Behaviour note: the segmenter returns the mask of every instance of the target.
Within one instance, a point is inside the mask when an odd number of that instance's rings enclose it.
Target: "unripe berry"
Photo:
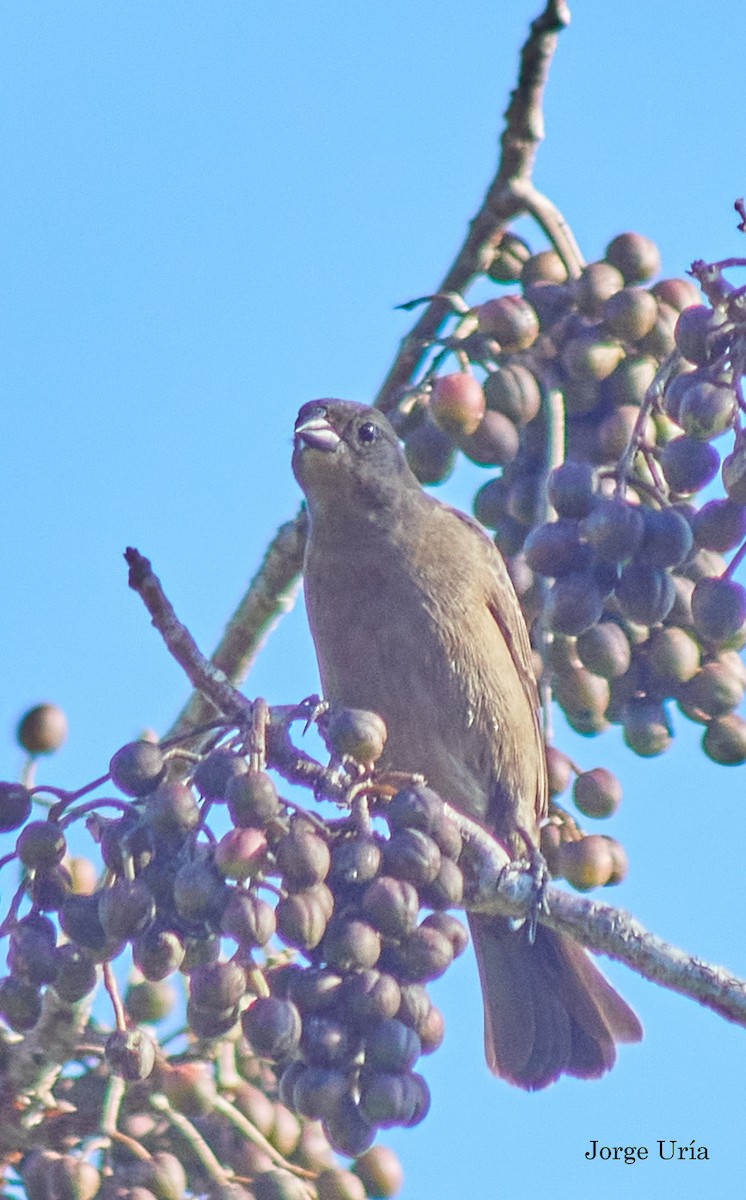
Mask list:
[[[645,282],[657,274],[660,268],[660,255],[657,247],[652,240],[638,233],[627,232],[618,235],[608,244],[605,254],[606,261],[615,266],[621,272],[626,284]]]
[[[581,813],[589,817],[604,818],[611,816],[617,809],[621,801],[622,791],[620,782],[613,773],[604,768],[599,767],[580,774],[576,778],[573,789],[574,803]]]
[[[64,711],[57,705],[45,703],[30,709],[20,720],[17,731],[19,745],[31,754],[46,754],[55,752],[65,741],[68,730],[67,721]]]
[[[565,879],[577,890],[584,891],[605,885],[611,876],[614,865],[611,851],[605,839],[599,835],[590,835],[577,841],[565,842],[560,848],[558,857],[561,871]]]
[[[476,431],[485,413],[485,397],[481,386],[477,380],[470,374],[460,372],[437,377],[430,398],[430,410],[433,420],[441,429],[452,437],[468,436]]]
[[[385,723],[376,713],[364,710],[344,707],[334,707],[329,714],[326,729],[326,734],[333,749],[342,757],[349,757],[365,766],[371,767],[383,753],[387,736]]]

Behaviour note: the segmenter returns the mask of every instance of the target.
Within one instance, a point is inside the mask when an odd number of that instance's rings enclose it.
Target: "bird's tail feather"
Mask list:
[[[514,931],[505,919],[472,914],[469,920],[483,992],[485,1023],[485,1052],[489,1070],[516,1085],[531,1090],[543,1088],[563,1074],[586,1079],[597,1078],[614,1066],[617,1042],[638,1042],[643,1032],[637,1016],[602,975],[580,945],[539,925],[534,943],[529,942],[523,931]]]

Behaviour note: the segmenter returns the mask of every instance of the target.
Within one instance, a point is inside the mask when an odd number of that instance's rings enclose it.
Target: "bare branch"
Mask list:
[[[538,146],[544,135],[542,102],[549,69],[559,33],[569,23],[569,12],[563,0],[549,0],[543,13],[532,25],[529,36],[522,50],[518,82],[505,115],[506,124],[501,139],[501,154],[496,174],[489,186],[479,210],[470,223],[466,239],[413,329],[404,339],[392,366],[379,391],[374,403],[386,413],[395,407],[400,393],[412,380],[426,355],[428,347],[453,309],[443,294],[463,292],[475,275],[489,266],[507,223],[522,213],[541,214],[540,223],[573,273],[572,261],[583,262],[566,225],[557,210],[530,185],[530,176]]]
[[[246,678],[260,650],[280,618],[292,608],[299,585],[305,541],[306,521],[305,510],[301,510],[296,518],[282,525],[269,545],[263,560],[240,603],[230,619],[210,661],[236,688]],[[195,690],[166,736],[177,736],[185,731],[207,723],[215,716],[216,710],[202,690]]]
[[[666,942],[649,931],[635,918],[625,911],[589,898],[567,893],[551,885],[544,893],[545,906],[537,913],[539,923],[569,936],[591,949],[623,963],[645,978],[695,1000],[731,1021],[746,1026],[746,983],[722,967],[707,963]],[[535,904],[535,879],[531,870],[511,863],[506,851],[483,829],[454,810],[448,810],[467,840],[470,863],[469,875],[472,886],[465,909],[516,917],[528,917]]]
[[[500,141],[501,159],[495,183],[497,191],[516,179],[530,176],[538,146],[544,137],[544,125],[542,108],[543,96],[552,59],[556,48],[557,36],[570,22],[569,8],[563,0],[548,0],[544,12],[531,23],[529,36],[521,51],[517,85],[511,96],[505,115],[506,126]]]
[[[0,1122],[0,1156],[34,1146],[38,1140],[37,1124],[43,1119],[45,1110],[59,1107],[51,1093],[63,1067],[73,1057],[81,1035],[87,1023],[90,1010],[91,995],[76,1003],[65,1002],[50,986],[44,993],[40,1018],[31,1030],[8,1047],[8,1062],[0,1078],[4,1100],[2,1118]]]
[[[244,722],[251,718],[251,705],[229,682],[225,674],[201,653],[188,630],[179,622],[174,610],[164,593],[159,580],[152,570],[150,561],[133,548],[128,548],[124,554],[129,567],[129,586],[138,593],[148,609],[153,624],[161,635],[170,653],[183,669],[194,686],[229,720]]]
[[[90,995],[75,1003],[65,1002],[51,986],[43,993],[41,1017],[32,1030],[11,1047],[9,1064],[3,1074],[3,1085],[16,1094],[35,1093],[44,1097],[50,1092],[62,1065],[72,1057],[88,1018],[91,999]]]

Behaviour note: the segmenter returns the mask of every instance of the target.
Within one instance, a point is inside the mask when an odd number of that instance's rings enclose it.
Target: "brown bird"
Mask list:
[[[366,405],[326,398],[303,405],[296,422],[293,470],[306,496],[310,526],[305,558],[305,598],[325,697],[345,705],[377,712],[385,721],[389,736],[381,765],[421,773],[445,800],[492,831],[515,858],[526,857],[525,836],[538,847],[540,821],[547,812],[546,766],[528,632],[500,552],[474,521],[424,493],[410,469],[388,418]],[[598,1078],[615,1063],[615,1042],[636,1042],[643,1036],[639,1020],[575,942],[539,926],[534,942],[504,919],[471,914],[469,921],[483,989],[486,1061],[492,1072],[525,1089],[543,1088],[564,1073],[582,1078]]]

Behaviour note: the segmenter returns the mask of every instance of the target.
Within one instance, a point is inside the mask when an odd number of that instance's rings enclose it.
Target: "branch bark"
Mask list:
[[[488,267],[507,223],[526,212],[534,215],[555,245],[572,275],[579,274],[582,257],[565,221],[551,202],[532,186],[530,177],[538,147],[544,136],[542,104],[544,92],[559,33],[569,22],[569,12],[564,0],[549,0],[544,11],[533,23],[521,53],[518,81],[505,114],[505,127],[500,140],[501,151],[497,169],[478,211],[470,223],[464,242],[411,332],[406,336],[373,404],[388,413],[395,407],[400,395],[419,370],[429,346],[453,310],[444,295],[463,292],[476,275]]]
[[[89,1017],[91,1002],[91,995],[76,1003],[67,1003],[50,986],[43,995],[41,1015],[34,1028],[7,1048],[8,1062],[0,1077],[2,1096],[2,1118],[0,1122],[0,1158],[35,1145],[34,1127],[44,1118],[45,1109],[57,1107],[51,1093],[63,1067],[73,1056]]]
[[[140,595],[150,614],[152,622],[162,637],[172,656],[184,670],[192,684],[212,707],[225,718],[238,722],[251,718],[251,705],[230,683],[225,673],[201,653],[188,630],[179,620],[148,560],[135,549],[130,547],[124,552],[129,569],[128,585]]]
[[[239,686],[247,677],[263,645],[282,616],[292,608],[299,588],[305,542],[306,514],[303,508],[295,518],[282,525],[270,543],[261,564],[229,622],[219,643],[211,657],[212,664],[235,686]],[[179,736],[187,729],[196,727],[211,721],[218,710],[200,691],[195,690],[168,732],[168,737]]]
[[[540,923],[579,942],[591,950],[623,963],[644,978],[695,1000],[731,1021],[746,1026],[746,982],[725,969],[691,955],[647,930],[640,921],[626,911],[590,898],[566,892],[553,885],[546,888],[537,918]],[[448,810],[458,824],[468,844],[472,866],[471,887],[464,907],[468,910],[521,918],[531,915],[535,901],[535,880],[531,869],[510,862],[507,852],[485,830],[454,810]]]

